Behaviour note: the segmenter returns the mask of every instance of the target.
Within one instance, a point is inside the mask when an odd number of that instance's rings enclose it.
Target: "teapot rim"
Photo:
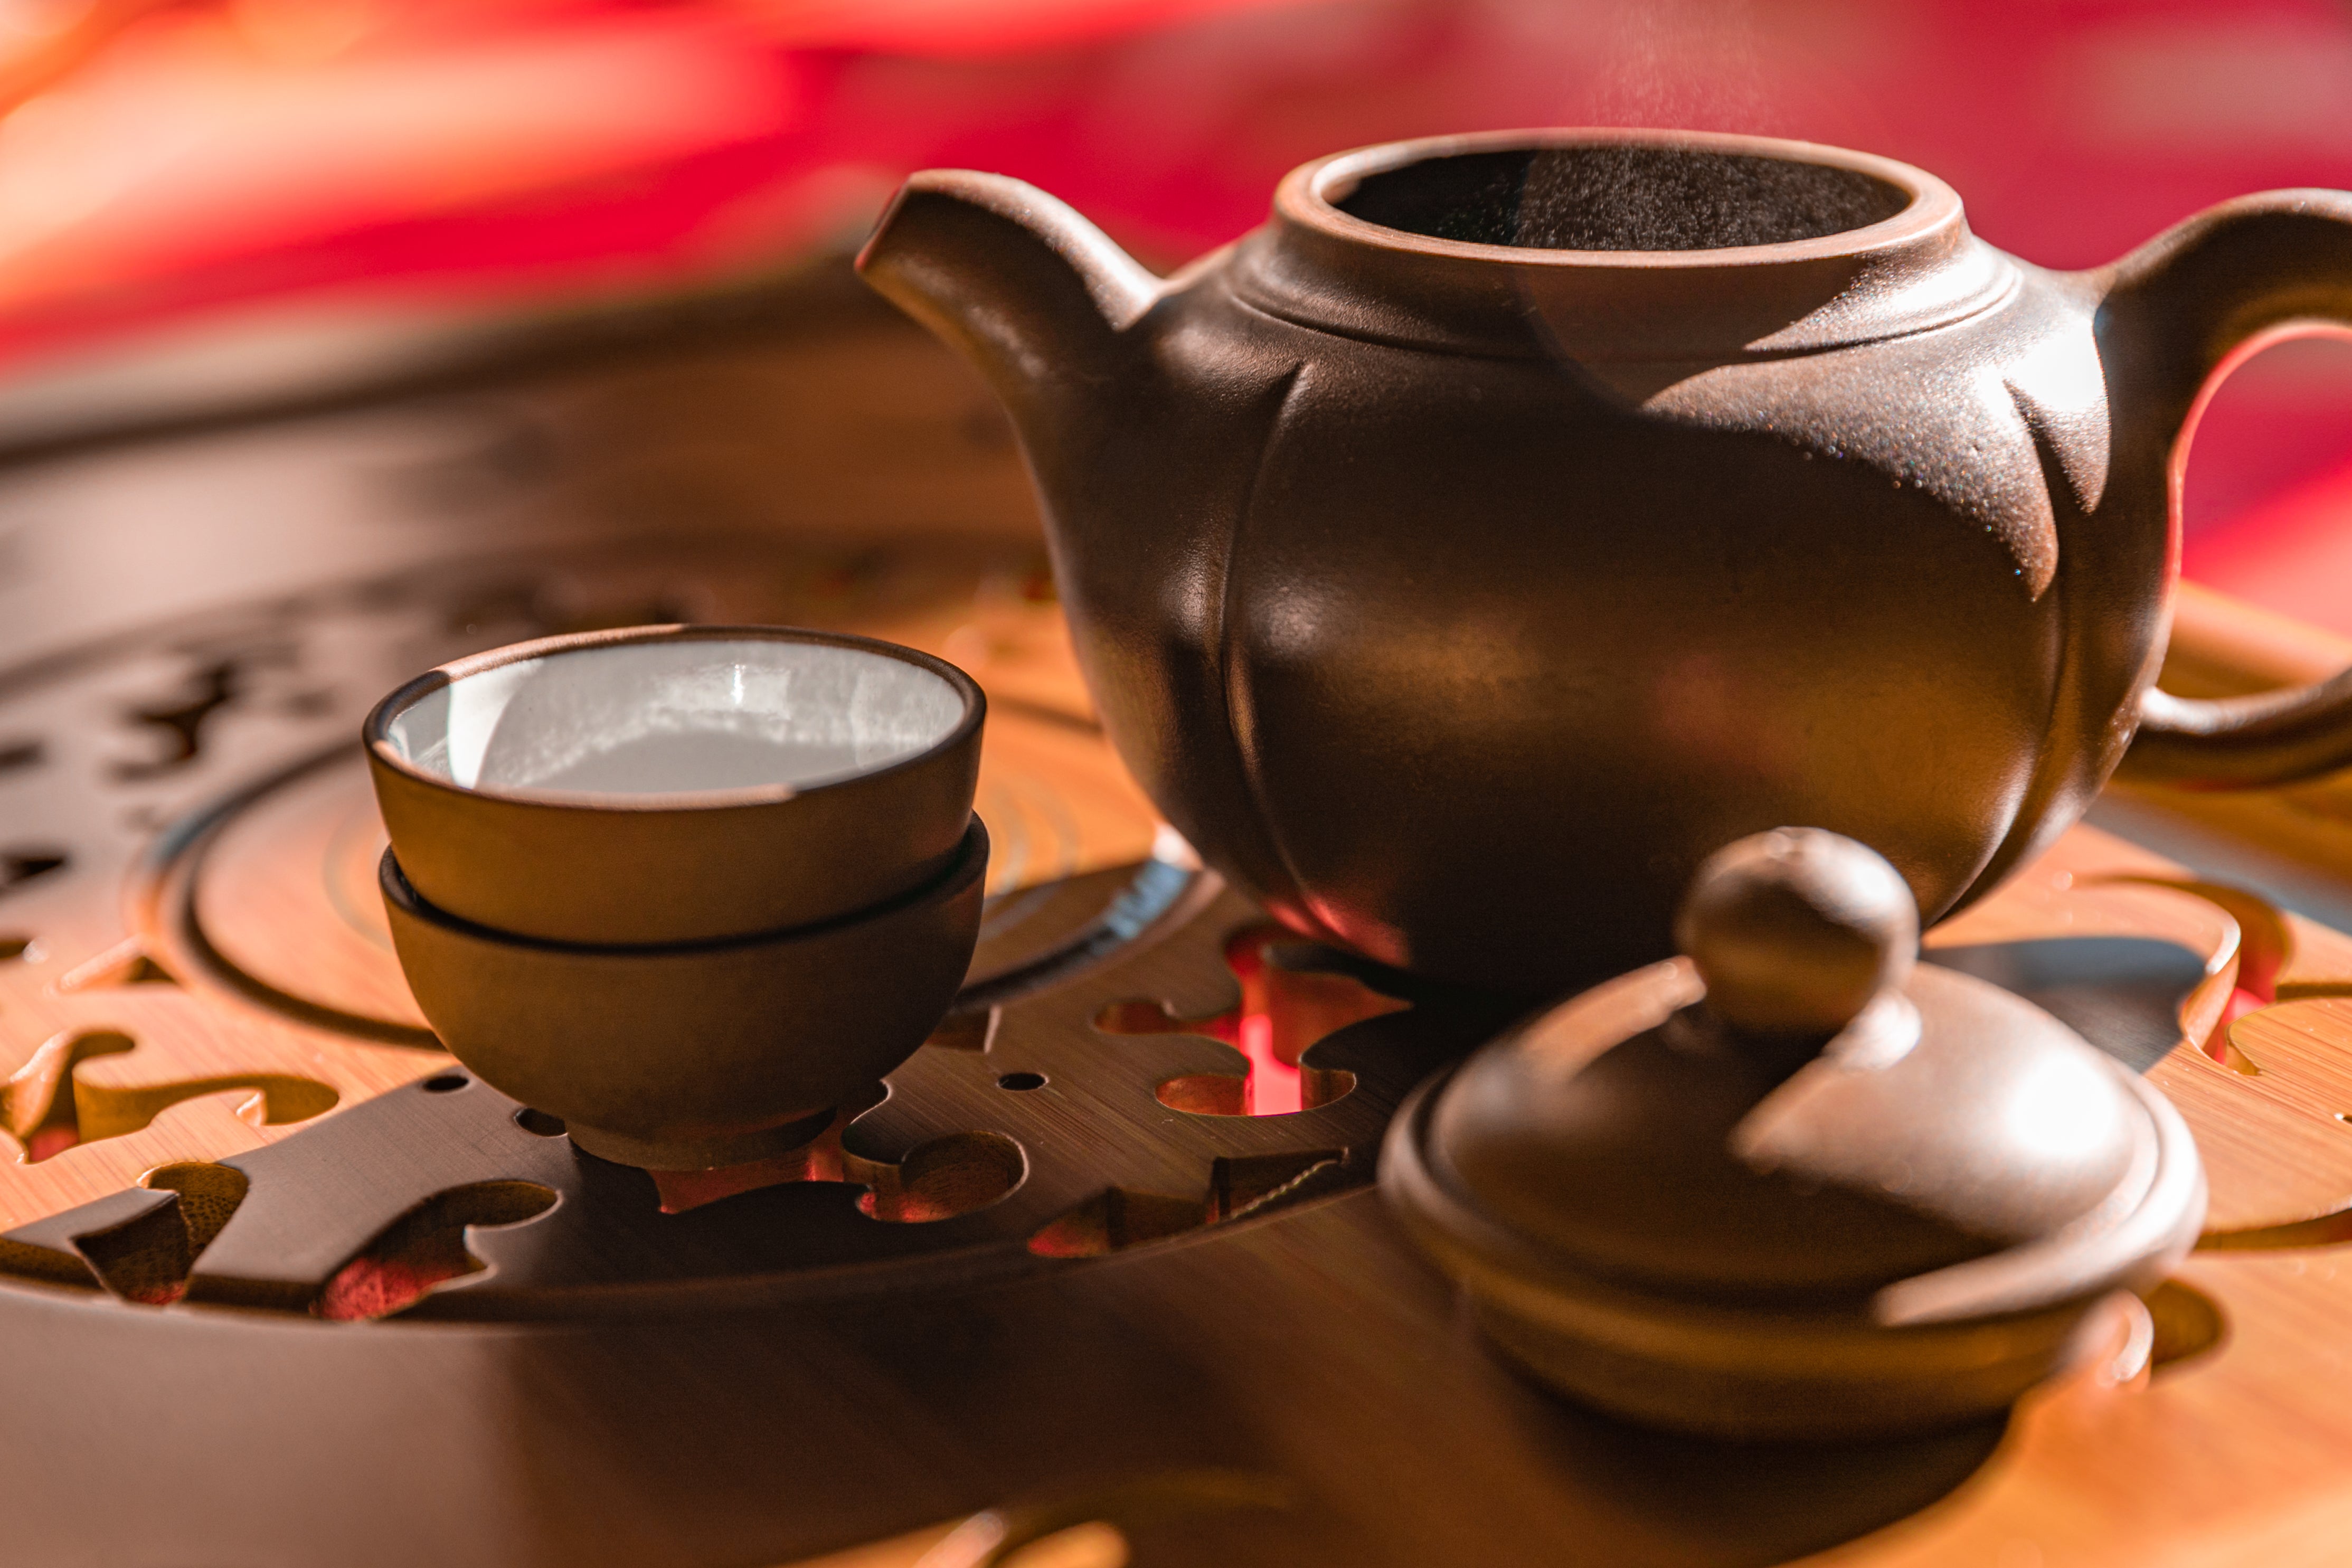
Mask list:
[[[1294,169],[1278,185],[1274,205],[1277,218],[1345,241],[1388,250],[1535,268],[1634,270],[1742,268],[1850,258],[1906,247],[1963,223],[1961,198],[1948,184],[1919,168],[1883,156],[1814,142],[1735,133],[1640,127],[1570,127],[1505,130],[1418,138],[1361,146],[1321,156]],[[1801,239],[1754,245],[1665,250],[1596,250],[1495,244],[1444,238],[1381,224],[1349,214],[1337,205],[1370,176],[1465,153],[1604,145],[1637,145],[1734,154],[1842,169],[1880,180],[1910,198],[1896,212],[1870,225]]]

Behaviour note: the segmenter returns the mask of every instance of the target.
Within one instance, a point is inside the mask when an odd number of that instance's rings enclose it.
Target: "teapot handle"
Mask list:
[[[2352,331],[2352,193],[2294,189],[2249,196],[2209,208],[2116,264],[2100,313],[2100,347],[2112,389],[2131,388],[2143,400],[2131,422],[2168,443],[2168,504],[2177,521],[2190,435],[2225,372],[2282,338]],[[2352,765],[2352,669],[2324,682],[2222,700],[2181,698],[2149,686],[2141,693],[2137,733],[2117,773],[2137,780],[2207,788],[2256,787],[2304,779]],[[2117,398],[2118,437],[2124,436],[2127,410]]]

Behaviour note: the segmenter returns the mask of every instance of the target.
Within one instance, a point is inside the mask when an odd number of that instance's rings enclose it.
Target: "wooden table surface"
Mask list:
[[[2191,1122],[2212,1180],[2210,1233],[2173,1281],[2114,1319],[2112,1353],[2026,1402],[2004,1427],[1865,1449],[1741,1449],[1639,1433],[1562,1406],[1502,1370],[1360,1177],[1303,1201],[986,1282],[629,1321],[432,1321],[436,1291],[380,1321],[144,1302],[58,1286],[0,1240],[0,1334],[13,1369],[0,1415],[0,1533],[28,1563],[887,1564],[1317,1562],[2087,1565],[2336,1563],[2352,1549],[2352,938],[2321,919],[2352,904],[2352,783],[2233,796],[2121,793],[2042,860],[1929,939],[1940,950],[2117,939],[2189,963],[2147,1071]],[[1057,920],[1054,891],[1173,849],[1092,721],[1034,542],[1017,527],[827,530],[788,519],[690,527],[620,505],[594,528],[512,504],[493,541],[465,486],[499,488],[495,451],[443,426],[485,417],[468,403],[429,430],[358,423],[251,437],[264,469],[323,439],[411,506],[429,493],[439,533],[397,544],[375,513],[320,528],[352,542],[305,565],[264,558],[233,571],[269,588],[175,601],[165,580],[125,589],[153,613],[24,634],[0,675],[0,1062],[16,1161],[0,1164],[0,1234],[219,1162],[325,1140],[355,1110],[445,1070],[391,959],[369,872],[383,841],[352,736],[373,697],[430,662],[541,630],[680,616],[850,626],[939,652],[974,671],[992,699],[981,804],[999,843],[991,919],[1007,953]],[[1309,1041],[1403,1004],[1333,1000],[1336,977],[1252,988],[1214,964],[1249,911],[1196,904],[1158,970],[1118,949],[1069,986],[1181,971],[1194,977],[1132,1003],[1234,1042],[1164,1037],[1149,1048],[1232,1053],[1252,1016]],[[2167,683],[2197,693],[2251,689],[2352,662],[2352,646],[2189,591]],[[0,510],[123,485],[202,505],[186,453],[140,479],[112,458],[0,482]],[[1066,1048],[1142,1049],[1096,1011]],[[962,430],[970,387],[936,383],[932,423]],[[668,492],[608,462],[598,496]],[[1178,1133],[1216,1121],[1162,1097],[1150,1114]],[[966,456],[997,485],[1008,458],[983,429]],[[807,353],[868,363],[821,331]]]

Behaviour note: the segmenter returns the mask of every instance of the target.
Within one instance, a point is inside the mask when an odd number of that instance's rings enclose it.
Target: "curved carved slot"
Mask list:
[[[160,743],[154,756],[142,762],[119,762],[112,766],[113,776],[127,783],[147,780],[189,765],[201,752],[205,722],[215,712],[236,699],[244,684],[241,660],[224,659],[199,668],[191,677],[181,698],[134,708],[127,715],[133,723],[158,731]]]
[[[0,937],[0,961],[23,960],[33,963],[40,954],[33,938],[10,935]]]
[[[402,1310],[446,1280],[479,1271],[484,1266],[466,1247],[467,1227],[514,1225],[536,1217],[553,1205],[558,1194],[538,1183],[508,1180],[478,1183],[441,1192],[398,1218],[329,1280],[310,1310],[318,1317],[337,1321],[372,1321]]]
[[[1118,1036],[1139,1036],[1174,1034],[1199,1034],[1220,1039],[1232,1030],[1228,1021],[1235,1016],[1231,1012],[1193,1019],[1180,1018],[1166,1003],[1135,999],[1108,1004],[1097,1011],[1092,1025],[1098,1032]]]
[[[238,1115],[258,1125],[285,1125],[311,1119],[334,1108],[340,1099],[335,1089],[319,1081],[284,1074],[245,1074],[127,1089],[78,1085],[75,1093],[81,1142],[122,1136],[142,1130],[169,1107],[202,1096],[240,1089],[254,1091],[238,1108]]]
[[[2204,1293],[2179,1280],[2168,1279],[2141,1298],[2150,1315],[2154,1332],[2149,1359],[2151,1367],[2158,1369],[2194,1358],[2216,1348],[2227,1334],[2226,1320],[2219,1305]]]
[[[139,939],[132,938],[79,965],[59,977],[56,986],[62,994],[95,989],[140,984],[178,984],[177,978],[146,953]]]
[[[51,1248],[0,1237],[0,1275],[89,1290],[92,1285],[92,1271],[86,1259]]]
[[[1033,1255],[1057,1258],[1097,1257],[1250,1215],[1323,1191],[1340,1178],[1346,1150],[1314,1150],[1258,1156],[1222,1157],[1213,1163],[1208,1192],[1202,1197],[1187,1198],[1113,1187],[1103,1192],[1041,1228],[1026,1244]]]
[[[26,1163],[45,1161],[80,1144],[138,1132],[173,1105],[206,1095],[241,1089],[253,1091],[237,1112],[257,1124],[280,1125],[309,1120],[336,1106],[338,1092],[323,1082],[285,1074],[245,1074],[124,1088],[80,1082],[76,1073],[83,1062],[134,1050],[136,1043],[129,1035],[110,1030],[54,1037],[0,1089],[5,1128],[19,1142]]]
[[[2150,1070],[2185,1039],[2201,1037],[2200,1009],[2211,1005],[2214,982],[2203,955],[2176,942],[2136,936],[2071,934],[1928,948],[1921,961],[1973,975],[2025,998],[2080,1032],[2091,1044],[2137,1074]]]
[[[185,1292],[187,1276],[193,1265],[185,1227],[172,1206],[167,1205],[116,1227],[76,1239],[75,1246],[109,1291],[121,1299],[143,1304],[164,1305],[178,1300]]]
[[[659,1196],[661,1213],[679,1214],[747,1192],[794,1183],[843,1182],[856,1179],[845,1174],[841,1138],[849,1118],[836,1111],[826,1115],[807,1143],[767,1159],[698,1170],[648,1172]],[[877,1172],[889,1168],[876,1163],[868,1168]]]
[[[1000,1016],[1000,1009],[987,1008],[979,1010],[950,1013],[933,1030],[925,1042],[927,1046],[957,1051],[985,1052],[994,1034]]]
[[[43,847],[25,847],[0,852],[0,895],[11,892],[29,883],[64,869],[70,864],[70,858],[65,850]]]
[[[125,1300],[162,1306],[183,1300],[194,1262],[231,1217],[247,1192],[247,1177],[231,1166],[197,1163],[163,1166],[142,1177],[142,1187],[175,1193],[174,1200],[122,1226],[75,1239],[75,1245],[110,1291]]]
[[[1313,1044],[1350,1025],[1408,1008],[1411,1004],[1373,990],[1352,973],[1332,966],[1327,951],[1299,941],[1278,926],[1255,926],[1236,933],[1226,942],[1224,959],[1241,984],[1242,1000],[1233,1010],[1197,1018],[1179,1018],[1165,1003],[1133,998],[1108,1004],[1093,1019],[1096,1029],[1111,1035],[1195,1034],[1216,1039],[1239,1049],[1248,1064],[1246,1075],[1193,1074],[1164,1081],[1154,1089],[1157,1099],[1169,1108],[1201,1115],[1280,1115],[1330,1104],[1353,1090],[1356,1079],[1349,1072],[1301,1068],[1301,1059]]]
[[[151,957],[142,952],[110,984],[121,985],[158,984],[178,984],[177,978]]]
[[[2352,1241],[2352,1206],[2307,1219],[2230,1231],[2210,1232],[2200,1237],[2196,1245],[2199,1251],[2272,1250],[2335,1246]]]
[[[1339,1174],[1346,1150],[1322,1150],[1257,1156],[1221,1157],[1213,1163],[1209,1205],[1210,1224],[1237,1219],[1321,1189]]]
[[[2161,876],[2126,875],[2100,879],[2116,884],[2157,887],[2188,894],[2221,909],[2238,926],[2236,951],[2225,959],[2231,966],[2230,993],[2198,1046],[2210,1059],[2246,1076],[2259,1076],[2262,1068],[2234,1044],[2231,1026],[2242,1018],[2279,1000],[2277,977],[2294,954],[2294,936],[2283,913],[2266,899],[2250,890],[2200,879]]]
[[[873,1218],[892,1223],[930,1223],[973,1212],[1008,1196],[1026,1176],[1026,1158],[1017,1142],[995,1132],[973,1131],[950,1135],[918,1146],[898,1165],[860,1165],[854,1178],[869,1181],[869,1189],[858,1198],[859,1211]]]
[[[2179,888],[2221,908],[2240,927],[2240,943],[2231,991],[2201,1047],[2208,1058],[2245,1076],[2260,1076],[2261,1067],[2235,1043],[2233,1026],[2239,1020],[2277,1002],[2277,976],[2294,953],[2294,936],[2282,913],[2265,900],[2242,889],[2199,881],[2178,884]]]
[[[1043,1227],[1027,1243],[1028,1250],[1037,1256],[1058,1258],[1097,1257],[1181,1234],[1209,1223],[1205,1207],[1200,1201],[1112,1187]]]
[[[1247,1116],[1249,1079],[1242,1077],[1214,1074],[1195,1074],[1171,1079],[1155,1087],[1155,1099],[1171,1109],[1194,1115],[1223,1116]]]
[[[95,1031],[73,1035],[59,1035],[43,1045],[7,1081],[0,1095],[0,1106],[5,1106],[6,1129],[20,1145],[22,1161],[28,1163],[45,1161],[84,1141],[72,1079],[73,1071],[84,1061],[134,1050],[136,1041],[118,1031]]]
[[[856,1203],[867,1217],[888,1223],[929,1223],[974,1212],[1006,1197],[1028,1177],[1027,1156],[1017,1141],[998,1132],[975,1131],[945,1135],[919,1145],[897,1164],[845,1152],[841,1139],[850,1116],[835,1113],[817,1119],[810,1142],[771,1159],[698,1171],[651,1171],[664,1214],[679,1214],[750,1191],[798,1183],[840,1183],[865,1186]]]
[[[1242,1116],[1280,1114],[1317,1109],[1343,1098],[1356,1088],[1357,1077],[1346,1069],[1306,1069],[1297,1073],[1297,1083],[1299,1103],[1285,1110],[1256,1110],[1254,1095],[1260,1078],[1255,1073],[1246,1078],[1217,1074],[1187,1075],[1166,1080],[1154,1088],[1155,1098],[1166,1107],[1191,1114],[1215,1116]]]

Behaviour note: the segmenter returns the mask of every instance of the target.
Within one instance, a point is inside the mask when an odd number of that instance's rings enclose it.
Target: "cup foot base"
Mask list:
[[[833,1122],[835,1110],[831,1107],[798,1114],[763,1129],[711,1139],[647,1139],[569,1121],[567,1130],[573,1145],[604,1160],[652,1171],[697,1171],[774,1159],[802,1148],[822,1135]]]

